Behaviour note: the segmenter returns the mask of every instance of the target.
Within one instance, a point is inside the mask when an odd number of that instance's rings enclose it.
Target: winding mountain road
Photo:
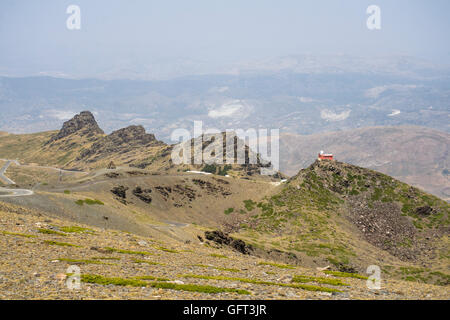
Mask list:
[[[11,197],[16,197],[33,195],[35,193],[31,190],[23,189],[15,189],[1,188],[0,186],[0,198]],[[11,164],[13,163],[19,166],[20,166],[19,162],[16,160],[3,160],[7,162],[6,163],[0,170],[0,181],[4,181],[3,182],[8,185],[12,185],[16,183],[15,182],[5,176],[6,171]]]
[[[12,197],[29,196],[34,194],[35,193],[31,190],[23,189],[13,189],[1,188],[0,186],[0,198]]]
[[[0,180],[7,184],[14,184],[16,183],[4,175],[9,166],[14,162],[14,163],[19,165],[17,161],[15,160],[6,160],[5,159],[6,163],[0,170]]]

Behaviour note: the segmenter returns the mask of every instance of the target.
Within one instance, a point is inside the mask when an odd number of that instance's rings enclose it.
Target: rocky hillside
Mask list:
[[[183,167],[184,169],[197,170],[202,170],[213,174],[226,175],[232,172],[234,175],[243,176],[258,176],[266,170],[265,174],[278,178],[284,178],[283,174],[279,172],[274,172],[270,161],[263,159],[260,154],[255,152],[241,139],[233,132],[223,132],[220,134],[204,134],[198,137],[182,143],[177,146],[173,146],[175,154],[179,151],[180,157],[184,157],[183,153],[187,150],[190,150],[190,156],[186,157],[191,164]],[[197,164],[200,158],[201,164]],[[217,165],[214,163],[223,163]]]
[[[301,169],[310,165],[317,158],[317,153],[321,150],[335,154],[336,158],[340,161],[375,170],[389,175],[409,184],[416,186],[444,199],[450,200],[450,181],[448,175],[450,164],[449,150],[450,144],[450,135],[444,132],[416,126],[393,126],[389,127],[375,127],[317,134],[305,136],[290,134],[282,134],[280,137],[281,171],[293,176]]]
[[[401,276],[401,268],[413,266],[428,269],[429,281],[446,282],[447,276],[434,278],[432,272],[445,272],[449,262],[449,219],[450,207],[448,203],[422,191],[383,174],[356,166],[333,161],[316,161],[311,166],[302,170],[262,201],[247,200],[232,207],[235,214],[230,215],[229,224],[225,226],[231,234],[258,248],[263,248],[267,251],[280,249],[294,263],[313,266],[330,264],[339,271],[357,270],[361,271],[369,265],[374,264],[384,266],[385,270],[392,269],[397,276]]]
[[[41,212],[7,204],[0,203],[0,299],[142,299],[146,300],[175,299],[291,299],[437,299],[448,299],[447,287],[382,278],[382,290],[368,290],[365,275],[332,272],[327,270],[317,270],[279,263],[239,253],[226,248],[220,248],[200,235],[194,241],[182,243],[148,236],[138,236],[134,234],[88,226],[50,217]],[[69,290],[68,284],[74,284],[78,275],[80,280],[80,289]]]

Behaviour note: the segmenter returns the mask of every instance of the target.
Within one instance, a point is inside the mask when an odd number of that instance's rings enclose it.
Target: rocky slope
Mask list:
[[[375,127],[317,134],[305,136],[290,134],[282,134],[280,138],[281,170],[290,175],[295,175],[300,169],[305,168],[313,162],[320,150],[333,153],[338,160],[382,172],[409,184],[416,186],[444,199],[450,199],[450,181],[448,175],[450,164],[449,155],[450,137],[448,133],[416,126],[399,126]]]
[[[69,120],[64,123],[62,129],[55,135],[50,139],[50,143],[67,137],[73,134],[77,134],[81,136],[86,136],[89,138],[93,137],[96,135],[103,135],[104,133],[102,129],[98,125],[92,113],[88,111],[84,111],[79,114],[74,116],[73,118]]]
[[[306,169],[302,170],[261,201],[250,198],[242,203],[235,204],[229,222],[233,227],[228,229],[236,237],[254,246],[268,250],[281,250],[291,255],[292,260],[298,264],[313,266],[331,264],[338,270],[363,270],[369,265],[374,264],[396,269],[397,277],[401,275],[400,268],[407,266],[419,267],[428,270],[429,281],[448,283],[448,276],[434,277],[432,272],[446,272],[449,264],[449,218],[450,206],[444,201],[383,174],[356,166],[333,161],[317,161]]]
[[[0,299],[212,299],[415,299],[448,299],[447,287],[402,281],[382,278],[380,290],[368,289],[364,275],[328,272],[277,263],[232,251],[225,248],[215,248],[215,244],[203,239],[187,243],[175,242],[110,230],[95,228],[49,217],[42,212],[0,203]],[[80,288],[70,289],[69,284],[75,284],[79,275]]]

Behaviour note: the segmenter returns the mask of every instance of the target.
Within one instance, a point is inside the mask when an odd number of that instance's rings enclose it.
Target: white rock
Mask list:
[[[332,296],[332,293],[328,292],[320,292],[319,295],[326,296]]]
[[[324,271],[329,269],[331,267],[329,265],[325,267],[317,267],[316,270],[320,271]]]

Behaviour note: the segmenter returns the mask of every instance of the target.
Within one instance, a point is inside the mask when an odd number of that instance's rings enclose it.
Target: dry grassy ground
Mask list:
[[[383,279],[381,290],[369,290],[364,279],[337,277],[312,269],[276,264],[251,256],[247,256],[225,249],[216,249],[197,240],[187,244],[174,241],[164,241],[151,237],[144,237],[122,232],[95,228],[48,217],[38,212],[2,203],[0,210],[0,299],[7,299],[448,299],[448,291],[446,287]],[[81,273],[81,289],[72,291],[66,286],[67,268],[72,265],[80,266]]]

